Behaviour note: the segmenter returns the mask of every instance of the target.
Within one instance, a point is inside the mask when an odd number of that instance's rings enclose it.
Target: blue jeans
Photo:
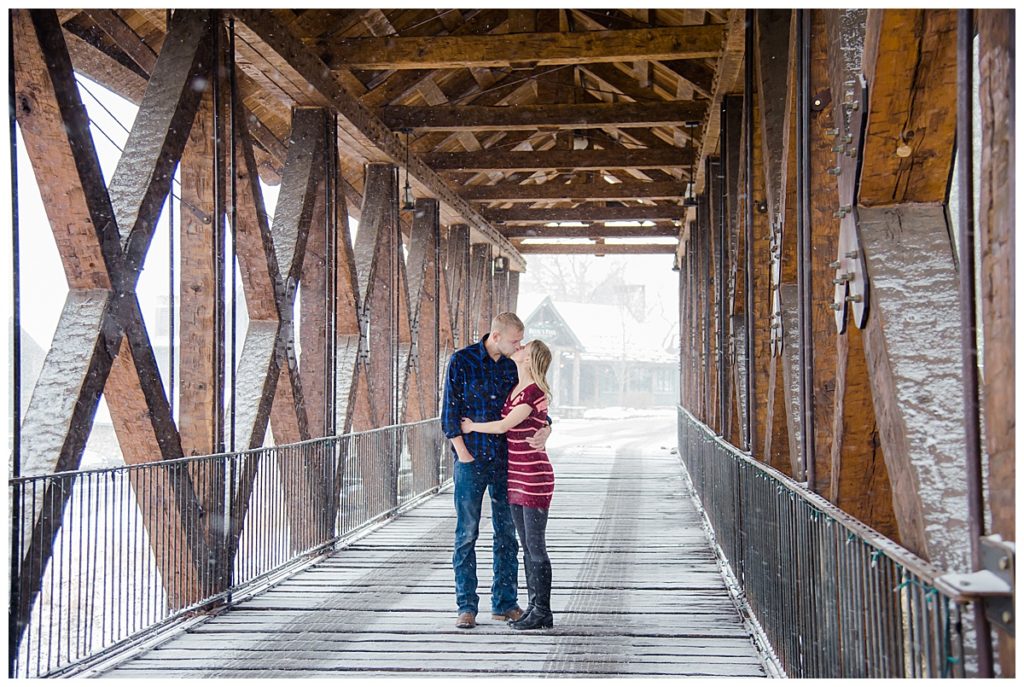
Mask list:
[[[518,550],[515,531],[507,498],[507,468],[504,462],[497,466],[494,461],[483,463],[479,462],[461,463],[456,458],[454,469],[454,501],[457,518],[453,558],[458,612],[478,612],[479,597],[476,592],[477,580],[475,545],[478,537],[484,490],[490,491],[493,538],[493,576],[491,599],[492,613],[503,613],[517,606]]]

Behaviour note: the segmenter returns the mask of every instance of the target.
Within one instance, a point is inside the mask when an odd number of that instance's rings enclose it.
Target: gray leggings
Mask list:
[[[530,508],[514,504],[510,505],[514,523],[524,554],[524,560],[531,564],[541,564],[549,562],[546,546],[545,536],[548,513],[547,509]]]

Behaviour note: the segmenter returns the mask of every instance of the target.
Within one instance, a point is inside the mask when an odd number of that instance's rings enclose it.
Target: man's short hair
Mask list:
[[[504,312],[497,315],[492,319],[491,326],[491,331],[496,332],[501,331],[505,331],[509,329],[514,329],[521,332],[525,330],[525,326],[521,319],[513,312]]]

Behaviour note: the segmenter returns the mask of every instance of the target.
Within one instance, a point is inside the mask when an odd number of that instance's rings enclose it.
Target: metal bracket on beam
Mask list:
[[[983,604],[986,615],[991,622],[1011,636],[1015,636],[1014,591],[1015,543],[1003,540],[998,534],[981,537],[982,569],[971,573],[949,573],[936,579],[936,587],[951,596],[965,597],[976,603]]]

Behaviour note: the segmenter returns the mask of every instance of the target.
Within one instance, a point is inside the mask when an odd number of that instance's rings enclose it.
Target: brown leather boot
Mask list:
[[[524,616],[524,612],[518,605],[502,613],[492,613],[492,618],[493,620],[514,622],[520,619]]]
[[[462,629],[471,629],[475,628],[477,624],[475,619],[476,615],[475,613],[469,611],[459,614],[456,625],[457,628]]]

